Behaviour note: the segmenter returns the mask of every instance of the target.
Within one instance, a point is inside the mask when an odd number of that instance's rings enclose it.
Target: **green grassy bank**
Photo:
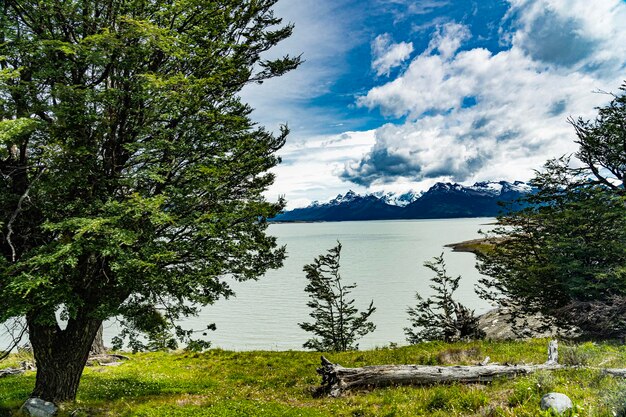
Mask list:
[[[624,381],[603,375],[599,370],[579,369],[540,373],[511,380],[501,380],[488,385],[455,385],[424,387],[392,387],[352,393],[342,398],[313,398],[311,392],[321,381],[315,372],[320,357],[319,353],[299,352],[236,352],[212,350],[204,353],[147,353],[131,355],[131,360],[118,367],[90,367],[85,370],[77,402],[63,405],[61,415],[84,416],[287,416],[500,416],[543,416],[539,409],[541,395],[553,391],[565,393],[575,402],[575,416],[618,416],[626,406],[626,385]],[[473,364],[490,355],[492,362],[509,363],[543,363],[546,359],[547,340],[535,340],[526,342],[480,342],[449,344],[431,343],[395,349],[391,348],[326,355],[334,362],[350,367],[379,364]],[[560,346],[561,362],[598,367],[626,367],[626,346],[588,343],[573,347]],[[33,387],[35,374],[31,371],[23,375],[0,378],[0,416],[17,415],[17,411]],[[0,369],[16,363],[20,358],[14,357],[0,364]]]

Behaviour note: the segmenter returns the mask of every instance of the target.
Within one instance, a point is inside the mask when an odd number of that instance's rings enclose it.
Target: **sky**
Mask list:
[[[285,123],[292,130],[286,144],[279,153],[283,162],[273,170],[277,179],[265,196],[272,201],[283,195],[292,209],[317,200],[324,201],[351,189],[359,193],[421,191],[440,181],[470,184],[480,181],[527,181],[548,159],[576,152],[574,131],[567,118],[594,119],[597,107],[607,104],[626,79],[626,0],[279,0],[275,8],[276,15],[295,25],[294,34],[269,53],[268,58],[301,53],[305,64],[288,75],[246,88],[241,95],[254,109],[253,120],[273,131]]]

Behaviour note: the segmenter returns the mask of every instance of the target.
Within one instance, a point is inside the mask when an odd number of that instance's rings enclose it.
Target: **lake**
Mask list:
[[[414,295],[417,290],[425,297],[433,293],[428,286],[433,273],[422,264],[443,252],[450,275],[463,275],[455,297],[480,315],[492,307],[474,294],[474,286],[480,276],[475,267],[474,254],[454,252],[443,245],[480,237],[478,229],[491,229],[494,218],[471,218],[466,219],[369,221],[314,223],[295,223],[273,224],[269,227],[269,233],[277,237],[280,244],[287,246],[288,257],[281,269],[271,271],[259,280],[231,284],[237,296],[204,308],[199,316],[187,319],[184,323],[187,328],[204,329],[208,323],[216,323],[217,330],[207,335],[213,346],[233,350],[297,350],[311,336],[299,328],[298,323],[309,320],[308,296],[304,291],[307,281],[302,268],[316,257],[334,246],[338,239],[343,244],[340,272],[345,283],[357,283],[357,288],[352,292],[357,308],[364,309],[372,299],[377,310],[370,318],[378,328],[359,342],[362,349],[386,346],[390,343],[406,344],[403,329],[408,325],[406,308],[415,303]],[[105,323],[105,343],[110,346],[111,338],[119,332],[115,321]],[[5,334],[0,334],[0,349],[9,344]]]
[[[423,262],[444,252],[449,274],[462,276],[456,297],[479,314],[491,309],[491,305],[475,296],[474,285],[480,276],[475,267],[474,254],[452,252],[445,244],[478,238],[478,229],[490,229],[493,218],[472,218],[467,219],[338,222],[326,223],[295,223],[273,224],[269,227],[269,233],[277,237],[280,244],[287,245],[288,256],[282,269],[269,272],[259,280],[232,284],[237,296],[204,308],[200,316],[188,319],[184,324],[201,330],[211,323],[216,323],[217,331],[207,333],[214,347],[235,350],[299,350],[310,335],[299,328],[298,323],[309,320],[308,295],[303,291],[307,283],[302,267],[341,241],[342,245],[340,273],[344,282],[358,284],[352,294],[358,308],[365,308],[372,299],[377,310],[371,318],[378,328],[358,343],[364,349],[387,345],[391,342],[406,344],[403,328],[408,326],[406,308],[415,303],[414,295],[417,290],[424,296],[433,294],[428,285],[433,273],[423,266]],[[116,334],[116,325],[108,324],[105,328],[105,340]]]

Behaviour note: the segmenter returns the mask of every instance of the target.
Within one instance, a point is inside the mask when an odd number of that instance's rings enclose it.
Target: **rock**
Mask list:
[[[513,318],[513,312],[511,308],[501,307],[487,312],[482,315],[478,316],[478,328],[485,333],[485,338],[489,340],[522,340],[532,338],[548,338],[560,336],[575,337],[578,333],[576,329],[568,330],[561,329],[554,326],[546,326],[544,317],[540,314],[520,316]]]
[[[34,417],[50,417],[56,415],[58,408],[51,402],[45,401],[41,399],[37,398],[29,398],[23,406],[22,411],[27,415]]]
[[[551,409],[555,411],[559,414],[562,414],[573,407],[573,404],[570,398],[564,394],[558,393],[550,393],[543,396],[541,400],[540,406],[542,410],[547,410]]]

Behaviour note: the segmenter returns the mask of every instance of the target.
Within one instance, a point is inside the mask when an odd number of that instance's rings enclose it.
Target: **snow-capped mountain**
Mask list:
[[[503,209],[499,202],[513,202],[533,191],[532,187],[521,181],[509,182],[502,181],[498,182],[479,182],[469,186],[453,183],[437,183],[425,192],[421,193],[412,191],[404,193],[378,192],[372,194],[360,195],[350,189],[345,195],[340,194],[326,203],[315,202],[308,206],[281,213],[272,221],[330,221],[443,218],[470,217],[489,217],[498,215]]]
[[[492,194],[498,196],[504,193],[512,192],[523,193],[528,193],[532,191],[532,187],[529,185],[521,181],[515,181],[514,183],[510,183],[505,181],[498,182],[480,182],[476,183],[472,186],[466,187],[474,190]]]
[[[400,207],[404,207],[412,203],[419,198],[423,194],[420,192],[410,191],[403,193],[397,193],[381,191],[370,194],[373,196],[386,203],[387,204]]]
[[[356,199],[362,197],[350,189],[345,195],[340,195],[342,194],[337,195],[337,197],[331,200],[330,200],[328,204],[332,205],[336,205],[349,203],[355,200]]]

